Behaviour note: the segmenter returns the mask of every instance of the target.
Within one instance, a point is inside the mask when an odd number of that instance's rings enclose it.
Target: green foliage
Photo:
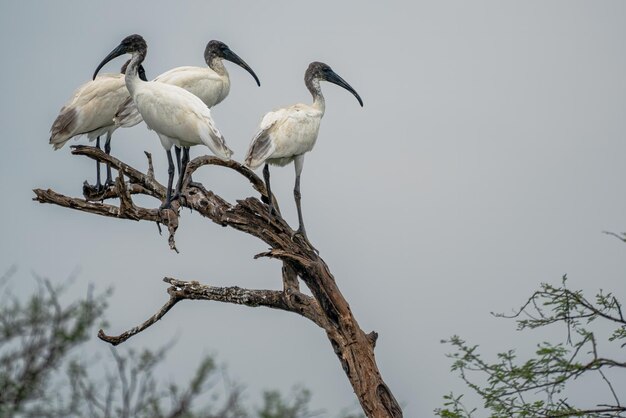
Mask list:
[[[106,306],[106,299],[104,295],[94,297],[91,293],[85,298],[64,306],[60,303],[59,294],[65,289],[61,286],[54,287],[49,281],[39,280],[39,290],[24,303],[6,293],[0,304],[0,416],[7,417],[20,413],[24,416],[55,416],[44,411],[59,403],[58,393],[49,389],[51,381],[70,351],[87,340],[93,324],[102,314]],[[68,412],[61,406],[57,406],[59,417]]]
[[[567,288],[567,278],[563,277],[560,287],[544,283],[513,316],[498,314],[494,316],[515,319],[519,330],[534,329],[556,324],[564,325],[567,329],[567,340],[561,344],[545,342],[538,344],[533,358],[523,361],[519,359],[515,350],[509,350],[498,354],[495,362],[485,361],[478,352],[478,346],[469,344],[457,336],[441,342],[451,345],[455,350],[449,357],[453,359],[452,370],[459,373],[462,380],[483,399],[484,407],[493,418],[516,417],[615,417],[624,416],[626,408],[621,405],[613,386],[604,371],[609,368],[626,368],[626,363],[603,357],[592,326],[594,321],[600,321],[613,327],[608,341],[626,345],[626,322],[622,313],[621,304],[614,295],[600,291],[595,297],[593,302],[587,299],[580,290],[574,291]],[[600,375],[615,403],[590,406],[575,406],[564,394],[568,384],[591,373],[596,373]],[[462,396],[444,395],[444,407],[435,411],[438,416],[450,418],[475,417],[476,409],[467,409],[461,401]]]
[[[295,386],[287,398],[278,391],[265,391],[263,394],[263,404],[261,408],[256,410],[256,417],[261,418],[303,418],[328,417],[323,411],[311,411],[309,405],[311,398],[311,392],[307,389],[300,386]],[[358,413],[341,412],[338,416],[341,418],[365,418],[364,414]]]
[[[6,292],[0,303],[0,418],[34,417],[43,418],[80,417],[103,418],[107,417],[160,418],[249,418],[240,401],[242,389],[232,385],[221,392],[213,390],[218,377],[217,369],[212,358],[208,357],[202,360],[190,382],[184,388],[175,384],[163,385],[154,377],[157,367],[163,364],[169,347],[139,351],[110,348],[112,361],[102,366],[108,369],[104,378],[94,379],[90,361],[81,361],[71,353],[77,350],[94,335],[96,322],[102,318],[110,292],[94,296],[91,290],[86,298],[64,305],[59,296],[67,289],[63,286],[53,286],[50,281],[38,279],[39,289],[24,302]],[[196,404],[203,395],[211,398],[212,403],[199,408]],[[8,281],[6,277],[0,280],[0,287]]]
[[[311,412],[308,407],[311,397],[310,391],[304,388],[297,387],[293,389],[291,396],[291,402],[284,399],[280,392],[276,391],[265,391],[263,395],[263,406],[257,412],[259,418],[307,418],[319,416],[320,412]]]

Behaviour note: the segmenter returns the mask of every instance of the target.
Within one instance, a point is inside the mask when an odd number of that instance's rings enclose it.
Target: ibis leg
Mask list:
[[[299,229],[295,232],[302,234],[305,238],[307,237],[302,214],[301,205],[300,179],[299,173],[296,177],[294,192],[294,197],[297,209],[299,224]]]
[[[200,183],[194,182],[191,175],[189,177],[189,181],[188,185],[191,187],[200,187],[203,185]],[[187,153],[187,159],[188,163],[190,161],[190,157],[189,153],[190,151],[190,147],[185,147],[185,149],[184,149]]]
[[[190,160],[190,147],[185,147],[183,150],[183,158],[186,162],[184,166],[184,170],[186,173],[187,166]],[[196,187],[200,184],[192,182],[192,178],[190,174],[189,179],[189,185]]]
[[[110,165],[107,162],[107,178],[105,182],[105,187],[110,187],[113,183],[112,178],[111,169]],[[107,136],[104,148],[106,155],[110,155],[111,150],[111,146],[110,144],[111,140],[111,136],[110,132]]]
[[[264,166],[263,173],[267,194],[267,202],[269,206],[269,211],[270,215],[276,214],[276,212],[273,205],[273,200],[270,183],[270,177],[269,164],[266,163]]]
[[[302,236],[311,248],[319,255],[319,252],[310,242],[307,236],[304,224],[301,207],[300,179],[302,169],[303,165],[304,157],[305,156],[301,155],[294,159],[295,169],[296,173],[296,177],[294,191],[294,198],[297,208],[299,224],[299,228],[294,234]]]
[[[102,187],[101,181],[100,166],[100,161],[96,161],[97,173],[96,186],[95,186],[97,191],[100,191]],[[97,147],[100,151],[100,136],[98,136],[96,140],[96,149]]]
[[[171,208],[172,194],[172,189],[174,173],[175,168],[174,167],[173,156],[172,158],[171,150],[167,150],[168,166],[168,176],[169,174],[167,192],[166,197],[166,201],[161,205],[161,209]]]
[[[183,150],[183,160],[184,162],[183,171],[186,172],[187,167],[190,160],[190,147],[184,147]],[[190,179],[191,181],[191,176]]]
[[[182,186],[185,173],[186,169],[189,159],[189,147],[183,147],[182,152],[182,160],[181,165],[179,168],[179,176],[176,189],[176,197],[180,196],[182,193]]]
[[[296,204],[298,215],[299,227],[296,233],[299,233],[309,240],[306,235],[302,213],[301,206],[300,178],[304,160],[304,156],[300,155],[294,159],[295,170],[296,172],[296,177],[294,191],[294,199]]]
[[[174,146],[176,158],[176,161],[177,169],[180,176],[181,170],[181,148],[177,146]]]
[[[179,174],[180,176],[181,172],[181,168],[184,172],[186,169],[186,165],[183,169],[181,159],[181,148],[179,147],[175,147],[177,162],[177,166]],[[189,154],[190,147],[183,147],[182,151],[183,153],[183,159],[186,151],[187,155],[187,163],[190,159]],[[196,187],[202,186],[201,185],[201,184],[193,182],[193,181],[190,175],[190,177],[189,186]]]

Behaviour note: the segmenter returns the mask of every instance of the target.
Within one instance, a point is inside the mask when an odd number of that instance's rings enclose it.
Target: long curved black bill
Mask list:
[[[229,48],[223,52],[223,58],[236,64],[243,68],[251,74],[255,80],[258,86],[260,86],[260,82],[257,76],[254,72],[248,65],[248,64]]]
[[[356,98],[361,106],[363,108],[363,101],[359,95],[349,84],[333,71],[332,71],[326,75],[326,81],[330,82],[340,86],[352,93]]]
[[[96,69],[93,75],[93,79],[95,79],[100,69],[110,61],[115,58],[126,53],[126,49],[124,45],[120,44],[103,59]]]

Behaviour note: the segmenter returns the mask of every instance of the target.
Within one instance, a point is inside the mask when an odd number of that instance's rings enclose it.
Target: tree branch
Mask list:
[[[115,346],[125,341],[148,328],[159,320],[172,308],[180,301],[180,299],[172,296],[170,298],[161,309],[140,325],[128,330],[117,336],[110,336],[104,333],[104,332],[101,328],[98,333],[98,338]]]
[[[237,172],[249,180],[255,190],[263,195],[267,195],[265,184],[253,171],[237,162],[234,160],[224,160],[217,157],[204,155],[196,158],[190,161],[185,172],[184,184],[187,185],[189,179],[196,170],[205,165],[214,165],[228,168]]]
[[[129,178],[132,183],[136,183],[141,185],[149,191],[162,198],[165,196],[166,188],[154,179],[154,175],[145,174],[125,163],[97,148],[89,146],[78,145],[72,147],[72,154],[86,156],[94,160],[109,164],[113,168],[117,170],[122,170]],[[151,167],[151,156],[147,158]]]
[[[610,407],[594,409],[588,409],[572,411],[565,412],[546,415],[546,417],[551,418],[555,418],[579,416],[592,416],[596,414],[626,412],[626,407],[614,406],[615,407]]]
[[[141,324],[117,336],[110,336],[99,330],[98,337],[102,340],[116,346],[150,327],[168,313],[171,308],[182,300],[206,300],[243,305],[251,307],[257,307],[262,306],[296,313],[311,320],[319,325],[321,313],[317,304],[314,299],[297,291],[292,290],[288,293],[284,291],[246,289],[235,286],[227,287],[219,287],[202,284],[196,281],[184,281],[173,278],[166,277],[162,280],[172,286],[167,289],[170,298],[157,312]]]
[[[139,220],[144,220],[161,223],[162,219],[159,213],[158,209],[149,209],[137,207],[133,215],[127,213],[121,212],[118,207],[108,204],[92,202],[79,198],[73,198],[57,193],[50,189],[46,190],[38,189],[33,190],[36,196],[33,200],[43,203],[55,204],[64,207],[78,210],[104,216],[124,219]]]
[[[176,247],[174,238],[178,225],[178,206],[172,205],[177,209],[158,210],[160,209],[149,209],[137,206],[133,204],[128,191],[123,185],[123,181],[119,178],[116,182],[117,196],[121,200],[120,207],[102,203],[94,202],[79,198],[73,198],[57,193],[50,189],[46,190],[38,189],[33,190],[36,196],[33,200],[43,203],[48,203],[81,211],[104,216],[123,219],[150,221],[163,224],[168,227],[169,235],[168,242],[171,249],[178,252]]]

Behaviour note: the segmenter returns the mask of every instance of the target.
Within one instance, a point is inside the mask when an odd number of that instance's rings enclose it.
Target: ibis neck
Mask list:
[[[222,59],[216,56],[210,56],[206,61],[208,66],[220,76],[228,78],[228,73],[225,66],[224,67],[223,61]]]
[[[133,96],[136,88],[138,84],[142,82],[138,74],[138,69],[141,64],[145,58],[145,51],[137,51],[139,52],[134,52],[125,72],[125,82],[131,96]]]
[[[306,83],[305,82],[307,88],[312,95],[314,101],[312,106],[318,109],[323,113],[325,110],[325,100],[321,90],[320,84],[318,78],[307,78]]]

